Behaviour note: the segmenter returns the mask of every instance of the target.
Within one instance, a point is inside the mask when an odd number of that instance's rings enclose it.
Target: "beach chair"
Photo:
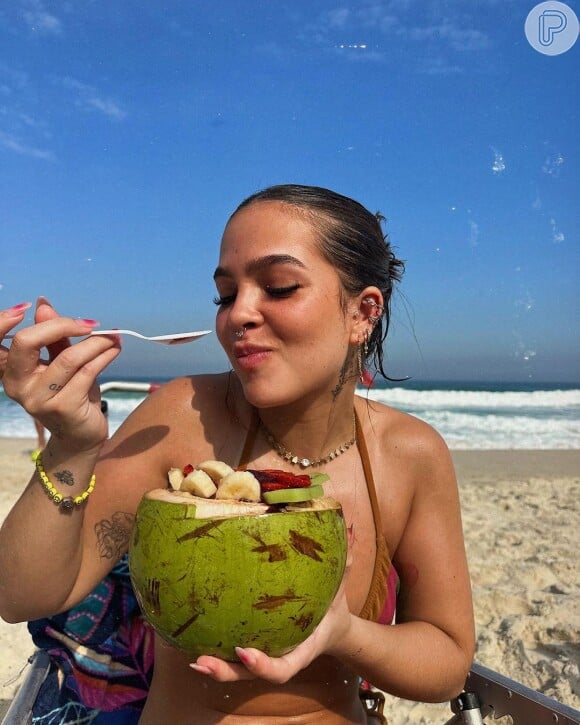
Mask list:
[[[453,715],[444,725],[484,725],[505,716],[510,716],[513,725],[580,725],[580,712],[543,695],[474,662],[466,681],[464,691],[450,703]],[[29,659],[30,668],[23,684],[18,691],[9,709],[3,719],[1,725],[32,725],[32,712],[38,695],[51,667],[50,657],[44,650],[37,650]],[[116,725],[120,722],[113,713],[99,715],[98,723]],[[382,713],[380,692],[374,699],[377,713]]]
[[[513,725],[580,725],[580,712],[483,666],[474,663],[467,678],[463,692],[451,702],[451,710],[456,714],[444,725],[479,725],[485,722],[491,722],[505,716],[510,716]]]

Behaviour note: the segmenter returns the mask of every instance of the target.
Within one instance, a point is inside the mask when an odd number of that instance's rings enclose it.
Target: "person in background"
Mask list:
[[[0,370],[6,393],[42,422],[52,435],[29,484],[0,529],[0,614],[9,621],[29,620],[68,610],[86,597],[127,551],[137,505],[149,489],[165,487],[170,467],[217,458],[237,468],[296,470],[295,460],[329,475],[324,492],[340,502],[351,537],[349,567],[334,601],[314,633],[289,653],[276,659],[250,647],[237,649],[239,663],[201,655],[194,663],[157,637],[152,685],[139,721],[141,725],[164,723],[298,725],[342,725],[377,721],[358,690],[361,679],[399,697],[429,702],[449,700],[461,691],[475,651],[473,611],[456,481],[449,451],[440,436],[423,421],[357,394],[356,385],[369,361],[385,378],[384,345],[390,321],[390,297],[404,270],[381,226],[381,218],[346,196],[318,187],[282,184],[251,195],[233,213],[225,227],[214,277],[217,293],[216,332],[233,368],[228,372],[178,378],[145,399],[109,440],[95,380],[120,353],[119,338],[92,336],[71,344],[68,339],[87,335],[96,323],[62,316],[43,299],[38,302],[34,325],[19,330],[12,348],[0,347]],[[0,313],[0,337],[22,320],[23,311],[15,308]],[[64,475],[73,486],[65,505],[58,484]],[[39,359],[42,347],[50,351],[48,365]]]

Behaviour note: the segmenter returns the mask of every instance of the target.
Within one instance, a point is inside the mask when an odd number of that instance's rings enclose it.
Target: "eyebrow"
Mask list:
[[[252,274],[260,271],[266,268],[276,265],[291,265],[305,269],[306,265],[294,256],[286,254],[272,254],[250,260],[246,268],[246,272]],[[218,266],[213,275],[214,279],[225,276],[231,276],[225,267]]]

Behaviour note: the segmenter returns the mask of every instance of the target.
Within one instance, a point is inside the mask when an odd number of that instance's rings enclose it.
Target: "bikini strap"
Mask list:
[[[359,452],[366,482],[373,515],[377,543],[384,540],[382,534],[382,527],[380,515],[380,510],[376,493],[376,489],[368,452],[364,436],[358,415],[355,409],[355,426],[357,445]]]
[[[259,416],[256,408],[252,407],[252,414],[249,427],[247,432],[246,437],[238,465],[238,469],[242,470],[246,469],[251,457],[252,452],[259,428]]]
[[[355,410],[355,423],[357,444],[365,478],[374,521],[376,544],[375,559],[371,581],[366,600],[359,614],[361,618],[373,621],[379,621],[380,616],[389,600],[389,590],[387,584],[391,570],[391,561],[386,542],[382,533],[382,528],[379,505],[369,455],[360,421]]]

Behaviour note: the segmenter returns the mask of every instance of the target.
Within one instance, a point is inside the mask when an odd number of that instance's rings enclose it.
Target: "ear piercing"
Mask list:
[[[382,304],[377,303],[374,299],[368,297],[363,299],[363,302],[373,308],[376,308],[376,314],[372,315],[369,315],[368,319],[373,325],[381,318],[384,307]]]
[[[236,338],[241,339],[244,335],[246,331],[246,326],[243,326],[239,329],[234,331],[234,334]]]

